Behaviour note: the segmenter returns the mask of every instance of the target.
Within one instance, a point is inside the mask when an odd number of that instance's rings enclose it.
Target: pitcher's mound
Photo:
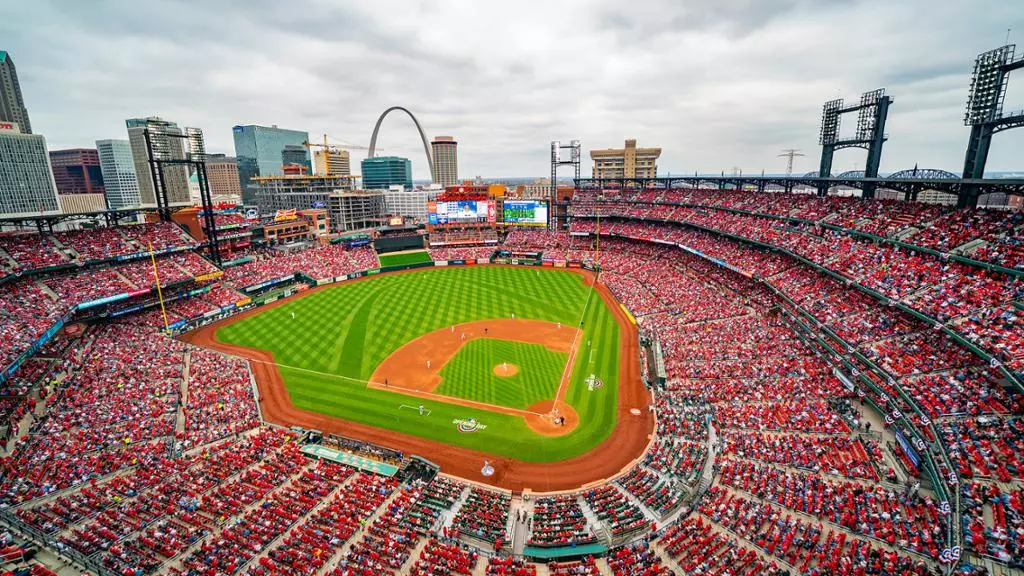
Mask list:
[[[569,433],[575,429],[579,423],[579,416],[572,406],[563,401],[555,402],[551,400],[545,400],[530,406],[527,410],[533,414],[524,417],[528,426],[536,433],[547,436],[560,436]],[[552,410],[556,406],[558,410],[557,420]]]
[[[518,373],[518,368],[515,364],[503,363],[495,366],[493,369],[494,374],[501,377],[508,377],[513,376]]]

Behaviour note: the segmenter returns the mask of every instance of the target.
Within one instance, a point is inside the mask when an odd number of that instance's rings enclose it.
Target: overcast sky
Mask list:
[[[93,146],[96,139],[126,137],[125,118],[155,115],[204,130],[209,151],[233,154],[233,124],[274,124],[366,147],[378,115],[393,104],[410,108],[429,136],[454,135],[459,142],[459,177],[542,176],[549,173],[549,141],[580,139],[584,149],[618,147],[630,136],[642,146],[662,146],[659,172],[785,170],[782,148],[800,148],[807,156],[796,160],[794,172],[816,170],[820,153],[817,142],[822,102],[840,96],[855,100],[861,92],[884,86],[893,98],[881,171],[919,166],[961,171],[968,132],[962,121],[973,61],[978,53],[1004,44],[1006,33],[1024,49],[1024,0],[562,0],[291,1],[9,0],[0,3],[0,48],[11,52],[35,132],[45,134],[51,149]],[[416,178],[429,177],[418,135],[409,118],[394,113],[385,120],[378,143],[383,153],[410,157]],[[988,170],[1024,170],[1024,129],[995,136]],[[1012,79],[1005,109],[1024,109],[1024,71]],[[850,149],[837,155],[833,172],[863,167],[864,152]],[[844,135],[856,124],[854,116],[844,123]],[[588,155],[582,172],[590,174]]]

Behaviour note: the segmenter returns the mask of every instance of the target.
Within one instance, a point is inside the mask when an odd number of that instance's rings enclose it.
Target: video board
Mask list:
[[[460,200],[456,201],[428,201],[428,222],[433,225],[476,223],[495,223],[496,218],[495,205],[493,201]]]
[[[503,202],[503,221],[509,224],[535,226],[546,226],[548,222],[548,205],[546,201],[538,200],[507,200]]]

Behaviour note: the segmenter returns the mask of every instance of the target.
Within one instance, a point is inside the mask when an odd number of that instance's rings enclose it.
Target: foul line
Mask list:
[[[570,354],[562,374],[555,398],[555,404],[564,400],[568,385],[571,378],[571,371],[574,360],[578,353],[577,341],[584,332],[582,325],[584,318],[589,307],[589,303],[596,288],[599,272],[595,275],[586,301],[579,320],[577,324],[576,333],[570,350]]]
[[[456,397],[436,394],[419,390],[405,388],[400,386],[389,385],[385,387],[382,383],[323,372],[315,370],[267,361],[211,348],[217,352],[230,357],[279,368],[285,368],[332,378],[358,383],[377,390],[389,391],[394,390],[410,396],[425,398],[434,400],[449,404],[461,405],[493,412],[522,416],[544,416],[545,414],[475,401]]]

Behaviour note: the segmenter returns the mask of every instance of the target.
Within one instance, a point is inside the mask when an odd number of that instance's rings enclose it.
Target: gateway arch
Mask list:
[[[421,138],[430,171],[431,177],[433,180],[434,168],[430,145],[428,140],[420,124],[415,116],[407,109],[401,106],[393,106],[384,111],[379,117],[373,130],[368,153],[369,158],[375,157],[375,148],[379,130],[382,123],[386,116],[393,111],[399,110],[405,113],[412,119],[418,131]]]

